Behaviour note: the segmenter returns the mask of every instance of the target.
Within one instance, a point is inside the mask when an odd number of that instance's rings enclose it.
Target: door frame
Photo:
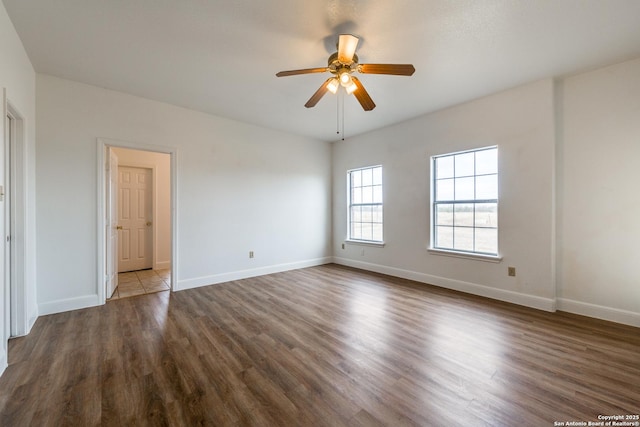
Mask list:
[[[170,288],[172,292],[177,282],[178,259],[177,250],[178,229],[177,224],[177,202],[178,198],[177,175],[177,148],[164,146],[117,140],[106,138],[97,138],[97,164],[98,168],[97,191],[98,196],[97,201],[98,208],[97,213],[97,287],[98,301],[103,305],[106,301],[106,261],[106,227],[107,205],[106,201],[107,157],[107,148],[114,147],[168,154],[170,155],[170,192],[171,236],[171,279]]]
[[[26,271],[26,248],[25,244],[29,230],[25,230],[26,218],[26,194],[25,190],[26,176],[26,160],[24,143],[25,127],[23,116],[5,96],[5,106],[3,119],[6,125],[6,116],[11,117],[13,127],[10,141],[5,141],[5,165],[9,182],[8,194],[9,198],[8,208],[5,214],[9,220],[5,225],[5,234],[10,237],[8,250],[11,255],[9,264],[5,263],[10,279],[5,285],[9,291],[8,312],[7,324],[9,337],[25,336],[30,328],[27,310],[27,290],[25,285]]]

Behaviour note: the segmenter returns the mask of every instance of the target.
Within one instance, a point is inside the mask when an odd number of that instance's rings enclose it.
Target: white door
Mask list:
[[[118,224],[120,228],[120,232],[118,240],[119,246],[118,257],[118,272],[134,271],[152,267],[152,182],[152,169],[119,166],[119,173]]]
[[[112,296],[118,284],[118,214],[118,158],[112,149],[108,147],[108,155],[106,188],[107,202],[106,235],[106,255],[107,299]]]
[[[12,253],[11,246],[12,232],[11,222],[12,218],[11,189],[11,148],[12,142],[15,137],[15,122],[12,116],[7,112],[5,124],[4,159],[4,184],[0,190],[0,198],[4,203],[4,262],[5,272],[4,276],[6,289],[8,290],[7,299],[7,309],[9,313],[9,336],[11,331],[16,322],[15,313],[11,313],[11,299],[17,297],[11,291]]]
[[[9,140],[6,127],[7,113],[6,92],[3,88],[0,110],[2,114],[0,122],[0,140],[2,143],[0,146],[0,238],[4,241],[0,243],[0,296],[2,296],[0,303],[0,335],[2,351],[0,355],[0,360],[7,356],[7,342],[10,332],[10,322],[9,315],[10,307],[9,303],[10,299],[10,290],[5,278],[5,261],[5,245],[7,241],[5,231],[5,215],[6,203],[4,194],[5,182],[5,149],[6,145]]]

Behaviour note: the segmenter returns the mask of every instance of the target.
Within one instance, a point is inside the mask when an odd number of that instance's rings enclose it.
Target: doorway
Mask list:
[[[101,139],[97,141],[100,166],[99,192],[100,232],[99,246],[100,268],[99,294],[103,301],[173,288],[176,276],[175,251],[176,232],[175,219],[175,149]],[[140,286],[140,291],[135,290],[135,286]]]

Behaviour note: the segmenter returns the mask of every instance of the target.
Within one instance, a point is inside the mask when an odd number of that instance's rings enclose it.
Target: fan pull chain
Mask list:
[[[345,139],[344,122],[345,124],[345,113],[344,102],[345,96],[343,95],[341,96],[342,102],[342,141],[346,140]]]
[[[339,135],[340,133],[340,95],[338,92],[338,95],[336,97],[336,134]]]

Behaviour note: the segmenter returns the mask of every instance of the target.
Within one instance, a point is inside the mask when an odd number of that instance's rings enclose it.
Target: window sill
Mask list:
[[[384,247],[386,243],[382,242],[369,241],[359,240],[354,240],[346,239],[344,242],[347,244],[361,245],[365,246]]]
[[[427,248],[428,252],[432,254],[437,255],[453,257],[473,260],[489,262],[495,263],[499,263],[503,260],[501,256],[488,255],[463,252],[450,251],[441,249]]]

